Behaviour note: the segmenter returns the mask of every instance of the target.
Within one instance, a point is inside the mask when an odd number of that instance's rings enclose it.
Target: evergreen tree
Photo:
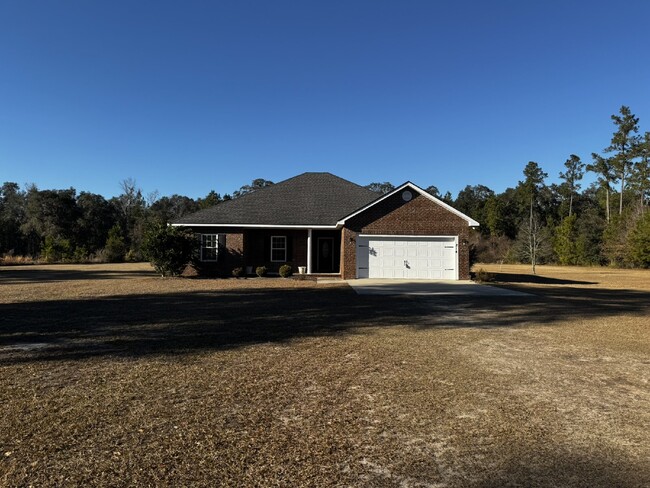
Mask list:
[[[622,106],[619,111],[620,115],[615,114],[610,116],[617,128],[612,137],[610,146],[603,150],[607,153],[615,153],[611,159],[612,165],[620,185],[619,215],[623,214],[623,199],[628,177],[632,169],[633,159],[638,151],[637,147],[639,142],[638,129],[638,123],[639,119],[632,114],[628,106]]]
[[[610,201],[610,196],[612,189],[612,184],[615,180],[615,175],[611,159],[602,157],[596,153],[592,153],[592,158],[593,162],[586,167],[587,170],[596,174],[598,183],[605,191],[606,197],[605,210],[607,222],[610,222],[611,218]]]
[[[577,155],[571,154],[569,158],[565,161],[564,166],[566,167],[566,171],[559,174],[560,178],[565,181],[566,189],[569,196],[569,211],[568,216],[572,215],[573,202],[574,194],[580,189],[580,185],[578,182],[583,178],[585,165]]]

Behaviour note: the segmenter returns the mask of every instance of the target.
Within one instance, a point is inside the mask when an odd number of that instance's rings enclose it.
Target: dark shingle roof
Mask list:
[[[212,207],[183,217],[173,223],[178,224],[214,224],[277,225],[335,225],[337,221],[366,205],[378,198],[378,194],[358,185],[329,173],[305,173],[231,200],[223,202]]]

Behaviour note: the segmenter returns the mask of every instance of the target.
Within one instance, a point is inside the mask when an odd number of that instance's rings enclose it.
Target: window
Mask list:
[[[286,236],[271,236],[271,262],[285,262],[287,255],[287,240]]]
[[[202,261],[216,261],[218,254],[218,234],[201,234],[201,252],[200,256]]]

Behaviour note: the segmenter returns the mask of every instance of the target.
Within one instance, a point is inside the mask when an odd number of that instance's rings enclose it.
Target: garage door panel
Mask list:
[[[455,237],[433,237],[395,236],[375,237],[358,237],[357,244],[357,260],[358,266],[357,277],[384,278],[436,279],[456,279],[457,258]]]

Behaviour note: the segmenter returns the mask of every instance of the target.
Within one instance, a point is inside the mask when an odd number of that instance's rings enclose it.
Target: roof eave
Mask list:
[[[175,227],[229,227],[252,228],[284,229],[322,229],[327,230],[338,229],[342,227],[338,223],[334,225],[329,225],[287,224],[284,225],[280,224],[253,224],[231,223],[226,224],[222,223],[172,223],[171,225]]]

